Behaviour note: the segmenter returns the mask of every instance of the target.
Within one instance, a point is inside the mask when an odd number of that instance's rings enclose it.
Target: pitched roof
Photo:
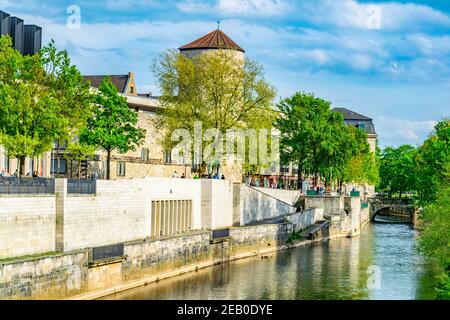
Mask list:
[[[93,87],[98,88],[105,77],[110,77],[111,81],[116,87],[119,93],[126,93],[126,89],[129,78],[129,77],[128,73],[127,75],[95,75],[83,76],[83,77],[85,81],[89,81],[92,88]]]
[[[344,116],[344,120],[364,120],[371,121],[372,119],[365,116],[357,113],[351,110],[344,108],[335,108],[331,111],[334,111],[340,113]]]
[[[205,49],[229,49],[244,52],[246,51],[243,49],[230,38],[221,30],[217,29],[194,41],[179,48],[180,51],[192,50]]]

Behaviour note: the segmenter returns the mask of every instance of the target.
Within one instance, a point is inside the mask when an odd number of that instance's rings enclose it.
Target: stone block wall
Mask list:
[[[55,251],[55,228],[56,224],[55,205],[55,196],[0,196],[0,259],[19,256]]]
[[[324,219],[323,214],[323,209],[311,209],[297,213],[288,215],[285,217],[286,221],[292,224],[293,224],[293,230],[294,232],[298,232],[307,228],[315,223]]]
[[[246,225],[255,222],[282,216],[296,212],[296,208],[287,203],[267,194],[262,191],[242,185],[240,193],[240,225]]]
[[[0,263],[0,299],[56,299],[78,294],[85,291],[87,287],[88,255],[88,251],[63,254],[23,260]]]
[[[213,229],[217,229],[229,227],[233,225],[233,184],[231,181],[225,180],[201,179],[201,222],[202,228]]]
[[[230,254],[238,254],[241,252],[256,251],[285,244],[290,235],[292,234],[293,228],[293,224],[267,224],[265,225],[259,225],[234,228],[230,229],[230,239],[229,246]]]

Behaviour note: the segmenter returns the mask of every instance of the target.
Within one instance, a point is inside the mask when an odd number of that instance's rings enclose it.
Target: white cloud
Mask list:
[[[388,118],[384,116],[377,116],[375,120],[376,129],[384,145],[394,144],[398,145],[403,144],[409,144],[416,145],[424,141],[433,129],[437,122],[429,120],[425,121],[404,120],[393,118]]]
[[[275,16],[284,14],[289,7],[289,5],[286,0],[217,0],[213,5],[208,5],[201,1],[197,0],[186,0],[177,4],[178,7],[181,11],[191,13],[214,13],[226,16]]]
[[[161,4],[154,0],[107,0],[105,5],[107,9],[116,10],[127,10],[139,8],[152,7],[157,7],[161,6]]]
[[[304,19],[319,25],[331,25],[346,28],[356,28],[369,30],[377,25],[372,22],[379,20],[381,30],[408,30],[419,29],[430,25],[437,26],[450,26],[450,17],[444,13],[424,5],[414,4],[409,3],[405,4],[393,2],[374,4],[363,4],[354,0],[322,0],[313,2],[303,2],[299,4],[300,19]]]

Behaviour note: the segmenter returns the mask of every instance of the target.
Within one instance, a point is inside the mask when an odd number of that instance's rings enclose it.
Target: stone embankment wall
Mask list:
[[[273,248],[273,251],[285,243],[292,231],[292,224],[282,224],[278,225],[264,225],[234,228],[230,229],[230,237],[228,241],[216,243],[210,243],[210,232],[204,231],[193,232],[189,234],[158,239],[148,239],[126,243],[124,248],[125,260],[110,264],[93,266],[89,264],[89,251],[85,250],[12,261],[0,261],[0,299],[58,299],[71,297],[92,292],[101,295],[105,293],[108,288],[120,286],[124,288],[130,288],[146,283],[139,280],[148,277],[152,278],[148,282],[210,266],[219,263],[256,254],[260,251]]]

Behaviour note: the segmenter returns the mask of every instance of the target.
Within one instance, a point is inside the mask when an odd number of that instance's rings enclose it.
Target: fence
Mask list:
[[[96,180],[92,179],[68,179],[67,182],[67,193],[70,194],[83,194],[92,195],[96,194]]]
[[[212,233],[212,239],[214,240],[218,239],[229,238],[230,236],[230,229],[221,229],[219,230],[213,230]]]
[[[0,177],[0,194],[28,194],[32,195],[43,194],[55,194],[55,183],[54,179],[50,178],[14,177]]]
[[[94,264],[117,260],[118,259],[122,259],[124,256],[124,245],[125,244],[122,243],[118,244],[92,248],[89,252],[89,262],[90,264]]]

